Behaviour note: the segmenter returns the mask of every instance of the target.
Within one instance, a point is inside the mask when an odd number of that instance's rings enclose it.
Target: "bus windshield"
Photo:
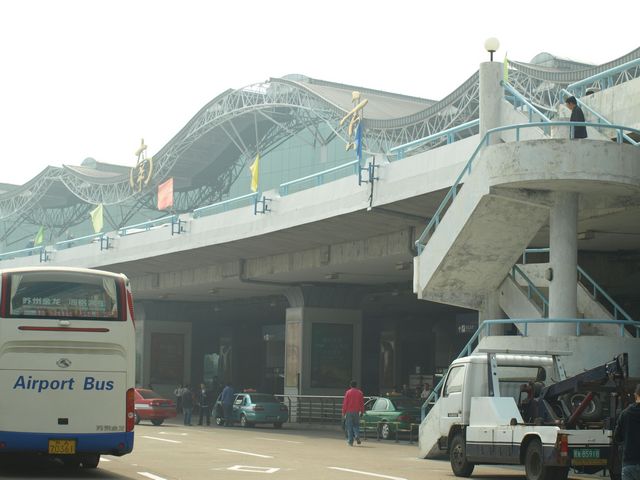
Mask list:
[[[5,316],[11,318],[41,318],[58,319],[62,318],[90,320],[124,320],[126,316],[119,313],[119,293],[115,278],[83,272],[67,272],[63,275],[54,271],[28,271],[7,274],[7,292],[9,296],[9,311],[5,312]]]

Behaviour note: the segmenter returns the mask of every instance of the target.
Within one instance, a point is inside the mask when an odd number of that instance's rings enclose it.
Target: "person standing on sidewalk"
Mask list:
[[[633,403],[622,412],[618,420],[614,433],[615,440],[623,444],[622,480],[640,480],[640,384],[637,384],[634,393],[635,402]]]
[[[345,425],[347,433],[347,440],[349,445],[353,446],[354,438],[358,445],[362,443],[359,437],[360,415],[364,413],[364,397],[362,391],[357,388],[357,381],[352,381],[350,385],[352,387],[345,392],[342,409],[342,415],[345,419]]]
[[[177,413],[182,413],[182,394],[183,388],[182,384],[179,384],[174,391],[174,395],[176,398],[176,409]]]
[[[198,425],[203,425],[203,420],[206,420],[206,425],[210,425],[211,419],[211,393],[206,389],[206,385],[202,382],[200,385],[200,390],[198,395],[199,417]]]
[[[223,406],[224,418],[224,425],[228,427],[233,425],[233,402],[235,397],[235,393],[232,382],[228,382],[222,391],[221,396],[221,401]]]
[[[193,395],[190,389],[190,385],[186,385],[182,390],[182,400],[183,418],[183,422],[185,426],[191,426],[192,413],[193,405]]]

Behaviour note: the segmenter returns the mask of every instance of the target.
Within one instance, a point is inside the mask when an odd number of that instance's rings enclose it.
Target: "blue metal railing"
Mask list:
[[[102,233],[97,233],[88,235],[66,240],[57,242],[54,244],[57,250],[60,250],[66,248],[70,248],[77,245],[82,245],[91,243],[97,239],[101,238],[106,234]]]
[[[599,82],[602,88],[611,88],[614,84],[613,79],[615,75],[629,69],[640,66],[640,59],[635,59],[615,67],[569,85],[566,90],[575,90],[583,94],[586,87],[592,85],[596,82]],[[603,82],[599,80],[606,80],[606,86],[603,86]]]
[[[508,82],[502,81],[499,83],[503,86],[504,90],[513,95],[514,101],[513,103],[515,107],[522,106],[520,105],[528,107],[529,117],[529,122],[533,122],[533,115],[535,114],[539,116],[544,122],[550,122],[551,120],[545,115],[526,98],[511,85]]]
[[[415,243],[419,255],[423,250],[430,235],[436,230],[448,206],[455,198],[465,175],[470,173],[475,159],[481,148],[489,144],[492,135],[505,131],[512,130],[516,130],[516,141],[520,141],[520,130],[528,128],[542,128],[548,126],[581,126],[602,127],[602,125],[589,122],[554,121],[550,122],[535,122],[523,124],[517,124],[499,127],[487,131],[472,154],[469,160],[459,175],[422,233]],[[633,132],[640,135],[640,130],[621,125],[611,124],[606,127],[617,131],[617,143],[622,143],[622,133],[625,131]]]
[[[45,248],[44,246],[37,246],[35,247],[31,247],[14,251],[4,253],[0,254],[0,260],[16,258],[16,257],[31,256],[36,254],[41,256]]]
[[[527,286],[527,294],[528,298],[537,304],[541,311],[542,317],[548,317],[549,309],[549,303],[547,298],[520,268],[515,264],[510,271],[510,276],[518,285],[518,277],[522,278],[525,282]]]
[[[306,182],[313,181],[314,185],[317,186],[324,183],[325,176],[345,169],[352,168],[354,169],[354,173],[357,173],[359,165],[358,159],[350,162],[327,169],[301,178],[296,179],[280,184],[279,189],[279,193],[281,196],[285,196],[289,194],[289,187],[295,185],[301,184]]]
[[[610,312],[615,320],[625,320],[637,323],[639,323],[630,316],[600,285],[579,266],[577,266],[578,281],[589,291],[592,297],[596,300],[599,298],[604,298],[610,307]],[[523,260],[523,264],[527,264],[527,254],[538,253],[550,254],[550,248],[538,248],[526,249],[522,256]],[[606,308],[608,306],[603,304]]]
[[[407,151],[415,149],[425,144],[446,138],[446,145],[456,141],[455,134],[461,131],[479,126],[479,119],[473,120],[428,136],[389,149],[389,154],[395,154],[398,160],[404,158]]]
[[[594,299],[598,298],[598,296],[604,298],[613,309],[613,316],[615,320],[621,320],[636,321],[621,307],[597,284],[595,280],[590,277],[579,265],[578,267],[578,281],[588,288],[591,294]]]
[[[164,217],[128,226],[123,227],[118,230],[118,234],[121,236],[129,235],[135,233],[139,233],[143,231],[148,231],[155,227],[169,226],[173,222],[177,215],[170,215]]]
[[[491,335],[491,326],[496,325],[524,325],[522,336],[528,336],[528,324],[548,324],[552,323],[571,324],[576,324],[576,336],[581,336],[581,324],[615,324],[619,325],[619,336],[625,336],[625,328],[635,329],[635,337],[640,338],[640,323],[626,320],[594,319],[587,319],[548,318],[544,319],[506,319],[486,320],[481,323],[479,327],[458,355],[456,359],[471,355],[478,342],[481,337]],[[435,403],[439,398],[439,393],[446,378],[446,373],[442,377],[422,406],[422,420],[426,415],[426,410],[431,403]]]
[[[247,205],[251,203],[252,204],[259,195],[259,192],[255,192],[241,196],[222,201],[209,205],[198,208],[193,211],[193,218],[196,218],[208,215],[217,209],[222,209],[222,211],[228,211],[230,206],[233,204],[241,202],[245,200],[251,199],[251,202],[247,202]]]

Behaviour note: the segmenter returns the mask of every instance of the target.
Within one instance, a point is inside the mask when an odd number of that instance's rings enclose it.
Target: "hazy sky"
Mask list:
[[[48,165],[79,164],[88,156],[104,162],[135,165],[134,152],[143,136],[152,155],[165,145],[203,105],[228,88],[238,88],[290,73],[438,100],[452,91],[489,58],[483,47],[485,38],[496,36],[502,43],[495,57],[526,61],[542,51],[597,64],[612,60],[640,46],[634,2],[622,1],[587,8],[586,4],[551,1],[403,1],[244,1],[240,2],[136,0],[7,0],[0,3],[0,135],[2,162],[1,182],[23,184]]]

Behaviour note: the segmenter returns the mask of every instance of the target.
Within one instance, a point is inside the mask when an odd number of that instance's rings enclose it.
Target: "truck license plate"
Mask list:
[[[58,440],[50,439],[48,445],[48,454],[76,454],[76,440]]]
[[[607,464],[607,458],[600,458],[600,449],[596,448],[579,448],[573,450],[573,456],[572,465],[603,465]]]

